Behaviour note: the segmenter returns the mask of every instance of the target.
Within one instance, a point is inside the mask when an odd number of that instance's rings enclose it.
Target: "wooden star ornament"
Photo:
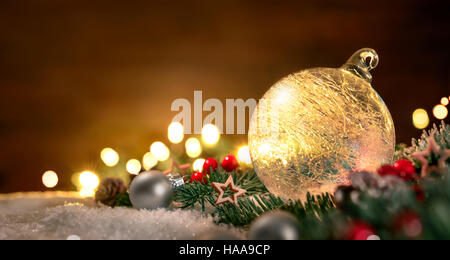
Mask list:
[[[416,159],[420,161],[421,165],[421,176],[424,177],[428,175],[433,172],[441,172],[441,169],[444,169],[446,165],[445,166],[446,161],[450,156],[450,149],[441,149],[437,144],[434,137],[434,132],[428,139],[427,143],[427,147],[424,151],[418,152],[413,153],[412,156]],[[426,157],[432,154],[436,155],[438,158],[438,162],[437,166],[435,165],[429,165],[429,161]]]
[[[238,197],[246,193],[247,191],[236,186],[235,185],[232,176],[230,175],[227,180],[224,184],[215,182],[211,183],[214,188],[219,194],[216,204],[217,205],[227,202],[238,205]],[[224,197],[226,188],[229,187],[232,192],[234,193],[232,197]]]

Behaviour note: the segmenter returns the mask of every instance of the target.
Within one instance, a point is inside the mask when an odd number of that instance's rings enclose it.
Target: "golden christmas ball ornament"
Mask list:
[[[395,133],[393,121],[389,111],[381,98],[371,86],[372,77],[369,71],[378,65],[378,55],[374,50],[365,48],[358,51],[340,68],[313,68],[289,75],[276,83],[265,93],[252,116],[249,131],[249,149],[253,165],[259,177],[271,193],[284,198],[304,200],[308,192],[315,195],[325,192],[333,192],[338,185],[349,183],[348,173],[357,170],[375,171],[381,164],[392,164],[395,141]]]

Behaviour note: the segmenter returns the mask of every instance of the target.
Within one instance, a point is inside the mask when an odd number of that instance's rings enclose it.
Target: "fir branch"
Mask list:
[[[236,226],[242,226],[250,224],[256,218],[266,212],[274,210],[285,204],[281,199],[270,194],[271,195],[262,195],[260,196],[256,195],[238,200],[239,207],[235,206],[237,205],[227,203],[217,206],[213,216],[217,217],[217,223],[232,224]]]
[[[426,149],[428,143],[428,139],[433,133],[436,143],[443,149],[450,149],[450,125],[445,123],[442,121],[438,128],[434,123],[432,128],[428,130],[424,130],[421,136],[421,138],[417,139],[412,138],[412,143],[411,147],[400,149],[396,155],[396,159],[402,159],[404,158],[413,161],[412,153],[422,151]]]
[[[236,226],[243,226],[248,225],[259,216],[265,213],[278,209],[286,211],[291,213],[299,219],[300,221],[306,217],[311,217],[319,219],[321,215],[327,212],[330,208],[334,208],[334,204],[331,197],[328,193],[317,196],[312,196],[308,193],[306,202],[304,204],[300,201],[292,201],[284,202],[282,199],[271,194],[267,195],[256,195],[242,199],[239,199],[238,203],[239,207],[238,207],[233,204],[225,204],[219,205],[213,215],[217,217],[217,223],[232,224]]]

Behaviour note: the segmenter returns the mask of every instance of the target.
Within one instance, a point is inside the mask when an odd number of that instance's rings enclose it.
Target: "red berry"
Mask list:
[[[352,240],[368,240],[371,236],[375,235],[375,232],[373,228],[368,224],[364,222],[360,221],[355,221],[351,226],[350,230],[347,235],[347,239]]]
[[[234,170],[239,167],[239,164],[235,156],[233,155],[226,155],[223,160],[221,165],[223,169],[224,169],[228,172],[230,172]]]
[[[196,181],[200,183],[207,184],[208,181],[206,177],[202,172],[194,172],[191,177],[191,181],[189,182],[194,183],[192,182]]]
[[[412,162],[406,159],[402,159],[395,162],[394,167],[397,171],[398,177],[399,177],[406,181],[410,181],[410,180],[414,179],[415,175],[415,168]]]
[[[203,166],[203,172],[207,174],[210,174],[211,172],[211,168],[212,168],[214,172],[218,167],[218,165],[217,161],[213,158],[207,158],[204,163]]]
[[[382,165],[378,170],[378,174],[381,176],[397,176],[397,171],[393,166],[389,165]]]

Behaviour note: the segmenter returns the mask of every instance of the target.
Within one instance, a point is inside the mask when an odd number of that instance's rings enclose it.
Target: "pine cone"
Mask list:
[[[102,180],[100,184],[98,189],[95,194],[95,200],[96,202],[100,202],[105,205],[109,206],[114,207],[116,203],[116,199],[119,194],[126,191],[127,187],[121,179],[115,178],[107,178]]]

